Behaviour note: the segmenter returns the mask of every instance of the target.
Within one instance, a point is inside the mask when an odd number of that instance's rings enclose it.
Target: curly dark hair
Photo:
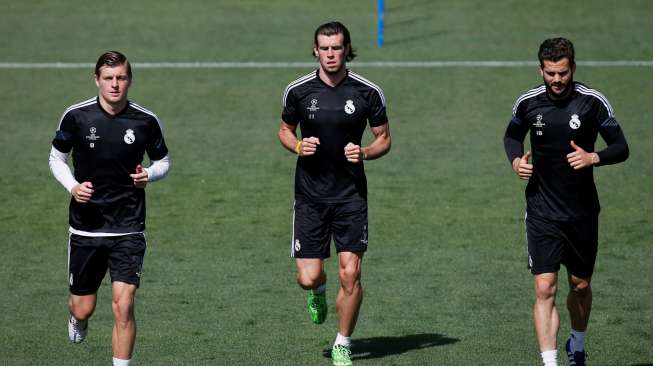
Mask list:
[[[544,60],[556,62],[564,58],[568,58],[570,62],[570,66],[575,66],[575,53],[573,43],[565,38],[560,37],[547,39],[540,45],[538,54],[540,65],[542,68]]]

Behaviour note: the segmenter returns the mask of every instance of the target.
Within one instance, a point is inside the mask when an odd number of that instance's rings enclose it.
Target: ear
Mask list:
[[[94,75],[94,79],[95,83],[98,88],[100,87],[99,80],[97,75]]]
[[[541,76],[542,78],[544,74],[544,72],[542,66],[539,66],[538,69]]]
[[[316,47],[315,48],[314,46],[313,51],[315,57],[319,57],[319,55],[318,51]]]

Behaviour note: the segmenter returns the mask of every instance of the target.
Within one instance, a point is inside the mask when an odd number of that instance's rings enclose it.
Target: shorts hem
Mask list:
[[[309,254],[303,255],[305,254],[299,255],[296,254],[291,257],[291,258],[300,259],[326,259],[330,258],[330,254],[324,256],[320,254]]]
[[[85,296],[95,294],[97,293],[98,289],[92,290],[77,290],[70,288],[69,289],[70,294],[77,296]]]
[[[560,271],[560,266],[551,266],[547,267],[535,268],[530,268],[530,270],[533,275],[537,275],[547,273],[556,273]]]
[[[136,288],[139,288],[140,284],[140,281],[134,281],[129,279],[121,278],[112,278],[111,281],[112,284],[117,281],[136,286]]]
[[[340,248],[336,248],[336,253],[347,252],[363,253],[367,251],[367,246],[362,246],[360,247],[356,247]]]

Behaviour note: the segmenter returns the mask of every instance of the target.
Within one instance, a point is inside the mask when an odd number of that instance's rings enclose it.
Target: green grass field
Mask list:
[[[352,68],[380,85],[386,94],[393,139],[393,151],[381,160],[366,163],[370,194],[370,247],[363,264],[364,301],[354,340],[355,365],[539,365],[539,355],[531,318],[532,278],[526,267],[523,188],[504,157],[502,138],[516,96],[542,82],[535,67],[359,68]],[[130,98],[157,113],[163,122],[173,165],[168,179],[148,186],[148,250],[143,281],[137,297],[138,334],[134,360],[138,365],[329,365],[328,353],[336,331],[334,298],[338,287],[335,260],[328,261],[330,317],[322,327],[311,324],[305,309],[305,293],[295,284],[294,264],[289,254],[293,192],[294,157],[280,146],[277,136],[283,90],[287,83],[308,72],[308,68],[252,69],[136,69]],[[104,50],[121,49],[133,62],[230,61],[308,61],[314,27],[335,18],[349,26],[360,61],[533,60],[542,39],[563,34],[574,41],[578,60],[653,60],[653,1],[587,1],[571,2],[386,0],[386,46],[375,47],[375,1],[141,1],[128,5],[105,2],[0,0],[0,62],[94,62]],[[76,346],[67,341],[67,194],[49,173],[47,159],[53,134],[65,107],[96,94],[91,69],[0,69],[0,169],[0,221],[2,264],[0,271],[0,365],[107,365],[110,361],[112,320],[108,279],[101,288],[88,339]],[[632,151],[625,164],[595,169],[602,206],[599,255],[594,280],[595,301],[587,342],[591,365],[653,366],[653,281],[650,272],[653,202],[653,166],[645,161],[653,155],[651,113],[652,67],[579,67],[575,78],[603,91],[614,107]],[[564,302],[566,285],[561,283],[558,299],[562,324],[558,342],[563,344],[569,328]]]

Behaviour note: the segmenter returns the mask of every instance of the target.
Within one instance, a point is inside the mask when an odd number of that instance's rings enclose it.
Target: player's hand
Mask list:
[[[320,144],[319,138],[315,137],[308,137],[302,139],[300,144],[299,147],[298,155],[304,157],[302,156],[307,156],[314,155],[317,149],[317,148]]]
[[[148,174],[146,170],[139,164],[136,168],[136,173],[134,174],[130,174],[130,176],[133,180],[134,184],[137,188],[145,188],[147,184],[148,180]]]
[[[91,182],[86,181],[77,185],[72,188],[71,193],[76,202],[81,203],[88,203],[91,198],[94,192],[93,186]]]
[[[531,155],[531,151],[530,150],[520,158],[515,158],[512,163],[513,169],[516,172],[520,179],[527,180],[532,176],[533,170],[533,165],[529,163],[529,159]]]
[[[580,147],[575,144],[573,140],[569,143],[574,150],[574,151],[568,154],[567,155],[567,160],[571,167],[575,170],[581,169],[587,167],[597,164],[600,160],[598,154],[594,153],[589,153],[584,150]]]
[[[345,156],[349,162],[356,163],[358,163],[364,160],[364,154],[360,146],[352,143],[350,141],[344,148],[344,152]]]

